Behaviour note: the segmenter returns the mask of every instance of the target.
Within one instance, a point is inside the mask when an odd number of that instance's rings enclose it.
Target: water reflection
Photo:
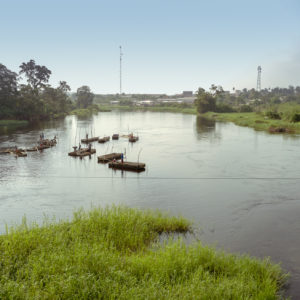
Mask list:
[[[209,142],[213,142],[221,138],[221,135],[217,131],[216,121],[212,120],[206,118],[201,116],[197,116],[196,119],[195,125],[196,131],[196,136],[198,140],[207,139],[211,141]]]

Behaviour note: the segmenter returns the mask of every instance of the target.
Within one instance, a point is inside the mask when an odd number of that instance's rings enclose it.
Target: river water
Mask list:
[[[123,112],[113,111],[81,120],[74,116],[69,116],[62,120],[39,124],[20,129],[12,129],[0,128],[0,148],[10,146],[31,147],[36,143],[42,131],[47,138],[59,137],[57,147],[38,152],[29,153],[27,158],[16,158],[12,155],[0,155],[0,233],[5,232],[5,225],[19,224],[25,214],[28,221],[41,223],[45,215],[59,219],[70,217],[75,209],[82,207],[87,208],[100,205],[121,204],[142,208],[157,208],[175,214],[180,214],[193,220],[202,241],[237,253],[246,253],[259,257],[270,256],[273,262],[281,262],[283,268],[291,274],[290,284],[288,292],[295,300],[300,293],[300,153],[300,136],[270,134],[243,127],[238,127],[231,123],[220,123],[208,122],[196,116],[179,114],[146,112]],[[80,159],[67,156],[75,142],[84,137],[86,132],[102,136],[115,133],[126,134],[132,132],[139,135],[140,139],[136,144],[129,144],[126,138],[104,144],[93,143],[98,154]],[[112,171],[107,165],[97,164],[97,156],[111,152],[126,152],[127,161],[138,161],[146,163],[146,171],[138,174],[130,172]]]

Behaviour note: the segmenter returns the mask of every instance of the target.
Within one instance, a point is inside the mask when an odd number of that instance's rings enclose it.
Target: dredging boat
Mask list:
[[[134,171],[138,172],[145,171],[145,167],[146,165],[145,163],[135,162],[127,162],[115,161],[111,161],[113,162],[109,162],[109,168],[124,170]]]
[[[26,150],[25,148],[26,152],[31,152],[38,151],[38,147],[34,147],[30,148],[26,148]]]
[[[102,138],[100,138],[98,139],[98,143],[105,143],[109,141],[110,140],[110,136],[106,136]]]
[[[38,142],[38,144],[37,149],[40,150],[46,149],[54,146],[57,144],[56,137],[52,138],[54,139],[40,139]],[[32,151],[34,151],[33,149]]]
[[[20,150],[16,151],[15,155],[17,156],[15,157],[27,157],[27,153],[23,151],[18,151]]]
[[[122,156],[122,153],[109,153],[111,154],[101,155],[103,156],[98,156],[98,163],[107,163],[114,160],[120,160]]]
[[[94,142],[99,140],[99,137],[93,137],[89,138],[81,139],[81,142],[87,144],[91,142]]]
[[[84,148],[76,149],[79,147],[75,146],[73,147],[74,151],[68,153],[69,156],[78,157],[82,157],[91,155],[96,153],[96,149],[93,149],[89,147],[88,148]]]
[[[137,136],[130,136],[129,138],[129,142],[133,143],[138,141],[139,139],[139,137]]]

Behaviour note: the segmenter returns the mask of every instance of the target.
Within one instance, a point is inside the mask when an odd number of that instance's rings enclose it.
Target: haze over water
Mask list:
[[[81,207],[104,206],[114,203],[143,208],[157,208],[193,219],[198,230],[198,237],[204,242],[236,252],[248,253],[260,257],[270,256],[274,262],[282,262],[283,268],[292,273],[290,293],[294,296],[300,294],[300,288],[296,286],[300,279],[300,262],[298,258],[300,221],[299,217],[300,205],[299,136],[285,135],[273,135],[226,123],[207,122],[195,116],[179,114],[142,112],[111,112],[101,113],[88,119],[81,120],[69,115],[63,120],[41,124],[21,129],[0,131],[0,147],[14,146],[29,147],[35,144],[41,132],[48,138],[58,135],[58,143],[56,147],[39,152],[28,153],[28,157],[16,159],[13,155],[0,155],[0,232],[5,233],[5,224],[20,223],[24,215],[31,221],[41,222],[45,214],[50,217],[63,218],[70,217],[73,211]],[[100,136],[116,133],[125,134],[132,132],[139,135],[140,139],[136,144],[129,144],[126,138],[104,144],[93,143],[98,153],[90,158],[77,159],[66,155],[71,151],[74,143],[85,136],[86,131],[95,133]],[[139,161],[146,163],[146,172],[140,173],[113,171],[107,165],[97,164],[97,156],[105,153],[125,151],[128,161]]]

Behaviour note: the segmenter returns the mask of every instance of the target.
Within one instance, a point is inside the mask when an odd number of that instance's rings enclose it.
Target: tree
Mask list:
[[[17,92],[17,75],[16,73],[11,71],[8,69],[2,64],[0,64],[0,97],[9,97],[15,95]]]
[[[76,104],[78,108],[86,108],[92,104],[93,103],[94,95],[88,86],[83,86],[77,89],[76,97],[77,99]]]
[[[68,95],[68,91],[70,91],[70,88],[68,84],[64,81],[60,81],[58,87],[54,88],[50,86],[46,86],[43,91],[41,95],[44,102],[46,114],[52,116],[57,116],[62,115],[69,110],[71,106],[71,102]]]
[[[66,94],[71,90],[70,86],[65,82],[67,81],[61,81],[60,80],[58,89],[65,93]]]
[[[213,96],[217,96],[223,94],[224,92],[223,88],[221,87],[223,86],[218,85],[220,86],[217,86],[213,84],[212,84],[210,88],[211,93]]]
[[[0,119],[6,117],[11,117],[13,114],[13,104],[14,97],[18,96],[17,95],[17,74],[13,72],[8,69],[2,64],[0,64]]]
[[[30,61],[26,63],[22,63],[20,66],[20,70],[19,74],[23,74],[27,77],[27,81],[33,90],[37,90],[41,88],[45,87],[45,85],[49,80],[51,73],[51,72],[47,67],[43,66],[37,65],[34,60],[30,60]]]
[[[45,111],[45,107],[44,102],[40,97],[38,93],[33,93],[33,91],[30,85],[21,85],[20,90],[20,95],[17,100],[15,104],[15,109],[16,117],[19,119],[33,121],[43,119],[46,113]]]
[[[197,94],[196,103],[197,111],[200,113],[204,113],[210,111],[216,111],[216,100],[214,96],[210,93],[206,92],[204,89],[200,88],[199,87]]]

